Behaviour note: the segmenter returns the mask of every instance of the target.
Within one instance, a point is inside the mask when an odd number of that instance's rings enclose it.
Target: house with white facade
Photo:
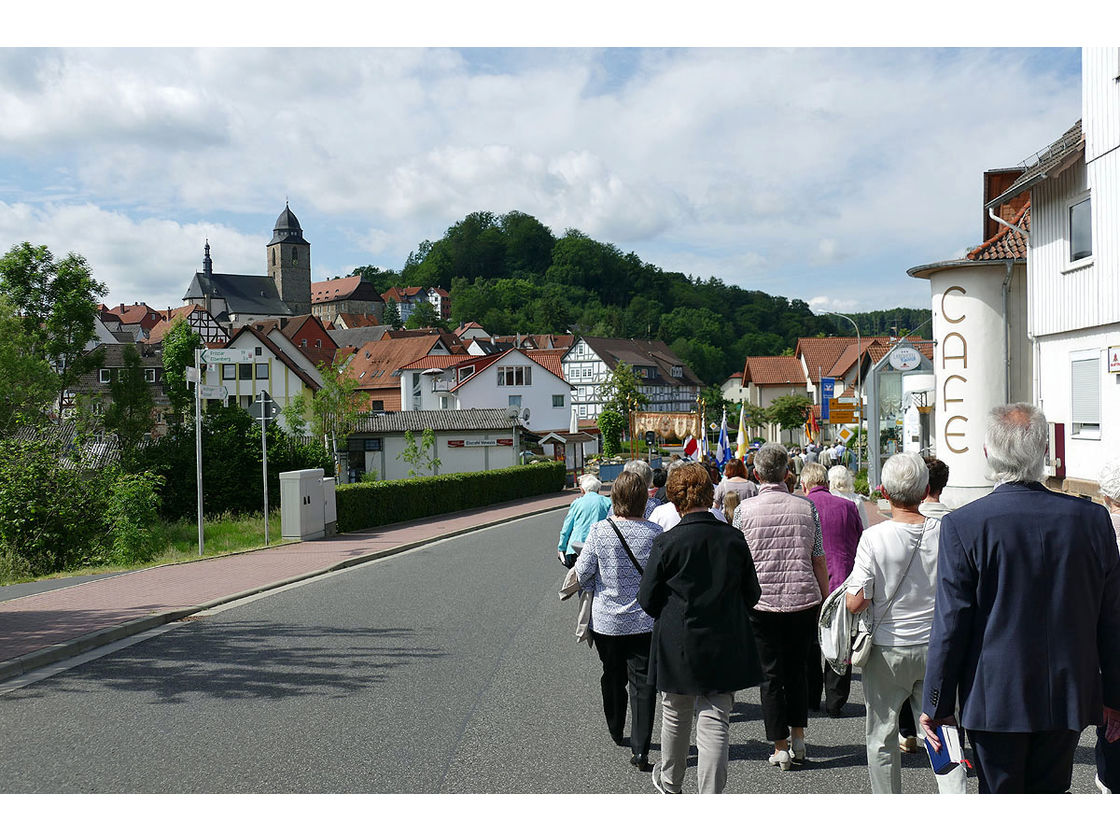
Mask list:
[[[517,408],[524,426],[533,430],[550,431],[568,428],[571,412],[571,387],[561,375],[558,351],[526,351],[511,349],[502,353],[487,356],[429,355],[413,360],[399,368],[401,406],[403,410],[424,411],[506,408]]]
[[[1120,48],[1085,48],[1082,52],[1082,119],[1046,148],[1014,167],[1001,189],[985,191],[985,207],[991,220],[1002,228],[985,246],[990,252],[1000,240],[1008,244],[985,265],[947,271],[943,264],[910,269],[910,275],[930,280],[937,355],[938,457],[982,464],[984,416],[993,405],[1008,401],[1030,401],[1042,409],[1051,425],[1049,481],[1053,488],[1088,496],[1098,493],[1096,480],[1101,464],[1120,450],[1120,186]],[[990,489],[990,482],[978,474],[973,477],[972,498]]]
[[[807,396],[807,383],[802,362],[794,356],[747,357],[740,379],[746,401],[763,409],[770,407],[776,398],[787,395]],[[748,433],[760,435],[769,441],[779,441],[781,429],[774,423],[749,421]],[[737,418],[729,417],[729,424],[735,423]]]
[[[690,368],[662,341],[590,337],[584,336],[575,341],[561,358],[563,377],[576,391],[573,400],[579,420],[597,418],[603,407],[602,388],[611,373],[620,362],[631,365],[642,384],[639,389],[650,400],[643,410],[654,412],[688,412],[697,410],[697,402],[702,384]]]

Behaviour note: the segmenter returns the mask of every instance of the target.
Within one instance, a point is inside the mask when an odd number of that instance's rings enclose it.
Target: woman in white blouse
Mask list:
[[[654,539],[663,529],[643,517],[648,497],[646,481],[634,472],[623,472],[612,484],[613,516],[592,526],[574,567],[582,590],[593,589],[591,624],[593,641],[602,663],[601,693],[608,730],[616,744],[631,747],[631,764],[644,772],[652,770],[648,755],[652,735],[656,698],[655,688],[648,680],[651,637],[654,619],[642,610],[637,601],[638,590]],[[626,719],[627,685],[631,712],[631,732],[629,742],[622,737]]]
[[[928,470],[922,457],[914,453],[902,453],[891,457],[882,468],[882,491],[891,508],[891,519],[864,531],[857,549],[854,568],[847,581],[846,604],[853,614],[870,610],[870,624],[873,630],[870,657],[861,673],[866,709],[866,748],[872,793],[901,793],[901,761],[898,736],[900,706],[909,701],[916,721],[920,717],[929,638],[933,620],[940,520],[924,518],[917,510],[928,488]],[[943,792],[963,792],[963,768],[958,768],[953,779],[937,781]]]

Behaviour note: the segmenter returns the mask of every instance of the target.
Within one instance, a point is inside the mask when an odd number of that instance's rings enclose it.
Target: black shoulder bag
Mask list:
[[[640,575],[644,575],[644,570],[638,562],[620,530],[617,525],[611,518],[607,520],[618,536],[621,543],[628,557]]]

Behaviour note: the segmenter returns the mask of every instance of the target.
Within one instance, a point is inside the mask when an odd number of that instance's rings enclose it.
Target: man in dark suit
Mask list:
[[[936,605],[925,678],[926,696],[921,723],[933,746],[941,746],[934,730],[938,724],[953,723],[958,694],[963,725],[973,745],[981,793],[1064,792],[1070,787],[1074,752],[1081,730],[1107,717],[1116,736],[1120,731],[1120,681],[1120,556],[1108,512],[1096,503],[1047,490],[1041,483],[1048,438],[1046,418],[1033,406],[1021,403],[997,407],[989,415],[984,447],[990,478],[998,483],[992,493],[945,516],[941,526]]]

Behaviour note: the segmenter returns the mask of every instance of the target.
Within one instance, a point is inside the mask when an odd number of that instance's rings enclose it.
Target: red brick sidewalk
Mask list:
[[[540,496],[527,501],[498,505],[361,532],[340,535],[332,539],[296,543],[200,561],[163,566],[100,579],[0,603],[0,681],[5,679],[228,601],[451,536],[565,506],[576,497],[571,491]],[[553,545],[542,545],[542,556],[550,556]]]

